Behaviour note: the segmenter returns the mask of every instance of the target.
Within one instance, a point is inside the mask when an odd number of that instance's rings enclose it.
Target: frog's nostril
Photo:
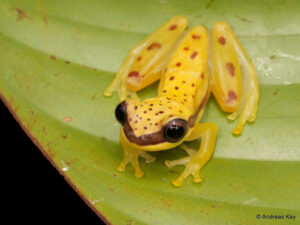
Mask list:
[[[123,102],[122,102],[119,104],[117,106],[115,110],[115,115],[116,119],[120,122],[120,124],[124,125],[125,124],[127,115],[126,110],[126,104],[124,100]]]

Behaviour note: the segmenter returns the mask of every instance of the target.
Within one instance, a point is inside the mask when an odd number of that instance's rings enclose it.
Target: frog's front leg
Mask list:
[[[117,170],[121,172],[125,171],[126,167],[129,164],[127,163],[131,163],[133,167],[135,172],[134,173],[136,177],[141,177],[145,174],[144,173],[141,168],[139,162],[139,157],[141,157],[145,159],[146,163],[149,163],[154,161],[155,159],[156,158],[152,156],[144,151],[139,150],[127,143],[129,142],[125,139],[123,131],[121,131],[120,140],[123,150],[124,153],[123,158],[123,159],[119,165],[118,164]]]
[[[183,146],[183,149],[187,152],[189,156],[184,157],[184,158],[172,161],[165,161],[166,166],[170,168],[179,165],[185,165],[185,168],[183,172],[179,177],[171,182],[176,186],[181,186],[182,182],[191,174],[194,178],[194,182],[201,182],[202,180],[199,174],[200,170],[207,162],[210,158],[213,152],[215,146],[217,130],[217,126],[215,124],[207,123],[201,124],[195,124],[195,127],[189,138],[185,141],[191,141],[196,139],[201,138],[200,150],[196,151]]]
[[[240,115],[238,123],[236,127],[232,132],[237,135],[241,133],[244,125],[246,121],[252,122],[256,119],[256,115],[259,96],[258,84],[256,71],[250,59],[228,24],[222,22],[214,24],[213,31],[212,54],[212,91],[218,103],[224,112],[233,113],[228,116],[228,120],[235,120]]]

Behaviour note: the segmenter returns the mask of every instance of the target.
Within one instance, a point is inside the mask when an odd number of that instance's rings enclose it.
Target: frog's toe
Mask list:
[[[165,165],[170,168],[171,168],[178,165],[185,165],[190,161],[190,157],[188,156],[186,157],[184,157],[180,159],[174,160],[167,160],[165,161]]]
[[[121,172],[124,172],[128,163],[129,162],[124,160],[118,165],[117,170]]]
[[[146,162],[147,160],[154,161],[155,159],[155,158],[148,154],[144,152],[139,151],[132,149],[124,149],[124,154],[123,159],[117,168],[118,171],[123,172],[125,171],[127,166],[129,163],[133,166],[134,170],[134,175],[139,178],[143,176],[144,174],[144,173],[141,168],[139,162],[139,158],[140,156],[146,158]]]
[[[197,159],[193,156],[189,156],[176,160],[170,161],[166,160],[165,163],[167,167],[171,168],[177,165],[185,165],[185,168],[181,175],[179,177],[172,181],[173,185],[177,187],[181,186],[183,182],[188,176],[192,175],[193,177],[193,181],[197,183],[200,183],[202,180],[199,174],[200,172],[201,162],[200,164],[198,160],[194,160]]]
[[[150,163],[154,162],[156,158],[149,154],[143,151],[139,151],[139,156],[144,158],[146,163]]]
[[[138,178],[140,178],[144,176],[144,172],[139,168],[135,168],[135,170],[134,175]]]
[[[177,187],[180,187],[185,179],[190,175],[194,176],[193,177],[193,181],[197,183],[201,182],[203,180],[200,178],[199,171],[200,171],[199,166],[196,166],[190,163],[188,163],[185,168],[183,172],[179,177],[172,181],[173,185]]]
[[[195,175],[192,176],[194,176],[193,180],[195,183],[199,183],[202,182],[202,178],[200,177],[199,173]]]

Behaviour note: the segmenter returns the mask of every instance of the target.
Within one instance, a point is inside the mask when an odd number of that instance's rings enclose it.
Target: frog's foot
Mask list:
[[[131,163],[133,167],[135,172],[134,171],[135,176],[139,178],[143,176],[144,174],[144,173],[141,168],[139,162],[139,157],[143,157],[145,159],[146,163],[149,163],[155,161],[155,157],[154,157],[147,153],[146,152],[134,149],[130,149],[130,151],[124,151],[124,155],[123,159],[119,165],[118,164],[117,170],[121,172],[125,171],[126,167],[128,163]]]
[[[254,122],[256,118],[257,107],[258,101],[258,93],[255,92],[251,95],[249,95],[244,104],[240,106],[240,108],[236,111],[231,114],[226,118],[229,120],[234,120],[239,116],[240,116],[237,124],[235,128],[232,132],[233,134],[238,135],[242,133],[243,127],[247,120],[249,122]]]
[[[136,100],[140,100],[139,99],[136,93],[127,88],[126,83],[126,76],[125,78],[123,74],[120,74],[118,73],[114,80],[111,83],[104,92],[104,96],[108,97],[112,96],[113,92],[119,93],[118,94],[120,101],[122,101],[126,99],[128,97]]]
[[[179,146],[184,150],[186,151],[189,156],[184,157],[180,159],[174,160],[172,161],[166,160],[165,163],[167,167],[171,168],[177,165],[185,165],[185,168],[183,172],[179,177],[172,181],[173,185],[177,186],[177,187],[181,186],[183,181],[190,175],[194,176],[193,177],[193,181],[197,183],[201,182],[202,180],[199,174],[200,170],[204,163],[201,163],[201,158],[198,157],[195,150],[191,149],[184,145]]]

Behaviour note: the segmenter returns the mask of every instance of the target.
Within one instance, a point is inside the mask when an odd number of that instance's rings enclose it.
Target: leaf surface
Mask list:
[[[260,220],[256,219],[256,214],[295,215],[300,218],[300,137],[300,5],[298,0],[254,1],[222,0],[211,1],[173,0],[148,1],[94,0],[78,1],[56,0],[46,1],[40,0],[32,1],[0,0],[0,89],[1,97],[24,129],[45,155],[96,213],[109,224],[260,224]],[[190,25],[205,24],[210,28],[215,21],[226,21],[231,25],[257,68],[261,93],[257,121],[253,124],[246,125],[242,136],[234,137],[231,132],[235,124],[226,120],[226,116],[219,108],[212,97],[209,102],[204,120],[215,123],[220,127],[214,156],[201,172],[203,183],[195,184],[189,178],[180,189],[173,187],[170,181],[179,175],[183,167],[169,169],[162,163],[167,159],[176,159],[184,154],[179,148],[154,154],[159,159],[151,164],[141,163],[146,176],[141,179],[135,178],[131,167],[124,173],[118,173],[115,168],[123,156],[119,140],[119,125],[112,114],[118,101],[116,97],[104,98],[102,93],[111,81],[129,50],[147,35],[173,16],[181,14],[189,17]],[[157,83],[140,93],[143,98],[156,95]],[[263,220],[265,224],[279,224],[283,220]]]

